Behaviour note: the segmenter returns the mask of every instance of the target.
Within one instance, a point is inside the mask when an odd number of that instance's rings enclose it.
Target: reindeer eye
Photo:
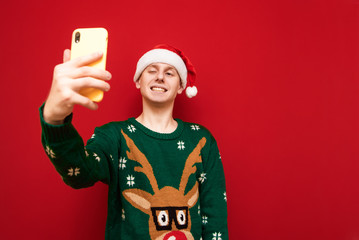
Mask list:
[[[186,223],[186,216],[184,211],[183,210],[179,210],[181,211],[178,211],[177,216],[177,222],[181,225],[185,225]]]
[[[158,220],[159,225],[162,226],[167,226],[169,223],[169,217],[167,212],[165,211],[160,211],[157,218]]]

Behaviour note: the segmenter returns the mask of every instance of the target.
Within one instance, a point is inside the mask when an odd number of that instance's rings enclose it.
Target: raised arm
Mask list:
[[[85,149],[83,140],[74,127],[71,122],[71,117],[65,118],[72,113],[74,105],[78,104],[93,110],[97,109],[97,104],[91,101],[90,99],[79,94],[79,89],[90,87],[108,91],[110,87],[106,81],[111,78],[111,74],[107,71],[92,67],[86,66],[102,58],[102,53],[95,53],[70,60],[70,50],[64,50],[64,62],[55,67],[53,77],[51,89],[48,97],[44,105],[40,107],[40,117],[42,129],[42,143],[46,153],[55,167],[62,177],[65,183],[75,188],[89,187],[98,181],[109,182],[112,159],[109,152],[109,147],[114,140],[109,140],[111,134],[106,131],[99,129],[95,132],[96,137],[91,139]]]

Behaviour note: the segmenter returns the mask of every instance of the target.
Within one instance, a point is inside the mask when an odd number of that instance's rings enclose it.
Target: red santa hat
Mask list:
[[[188,58],[184,55],[182,51],[166,44],[161,44],[156,46],[151,50],[145,53],[138,61],[134,77],[135,83],[139,78],[144,70],[147,66],[153,63],[165,63],[171,65],[175,67],[181,79],[181,85],[186,91],[187,97],[191,98],[197,95],[198,90],[194,84],[196,76],[196,72],[194,67]],[[186,89],[187,82],[189,86]]]

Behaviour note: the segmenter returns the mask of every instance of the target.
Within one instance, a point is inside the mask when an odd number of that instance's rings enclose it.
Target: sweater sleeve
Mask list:
[[[227,202],[225,180],[223,165],[222,166],[221,158],[216,141],[212,136],[212,140],[210,143],[210,148],[208,156],[203,161],[203,166],[204,170],[199,179],[201,184],[200,187],[200,208],[202,219],[202,240],[228,240],[227,213]]]
[[[93,136],[88,142],[86,148],[82,139],[72,124],[72,114],[65,119],[64,124],[60,125],[52,125],[45,122],[43,118],[43,105],[40,108],[40,118],[42,130],[42,136],[41,138],[43,147],[47,155],[57,171],[60,175],[66,184],[76,189],[88,187],[94,185],[97,181],[101,181],[107,184],[110,182],[111,156],[109,152],[108,136],[100,129],[97,128]]]

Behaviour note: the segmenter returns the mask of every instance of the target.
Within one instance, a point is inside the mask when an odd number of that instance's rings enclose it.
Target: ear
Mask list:
[[[177,92],[179,94],[181,94],[183,91],[184,90],[182,86],[181,85]]]
[[[182,85],[182,80],[179,76],[178,71],[177,73],[179,80],[179,88],[177,92],[177,94],[181,94],[184,90],[183,86]]]
[[[140,89],[140,79],[138,79],[135,83],[137,89]]]
[[[198,183],[196,180],[196,183],[192,189],[187,193],[185,197],[187,201],[187,203],[189,207],[189,208],[193,207],[196,203],[198,199],[199,195],[198,187]]]
[[[124,190],[122,193],[126,200],[133,206],[138,209],[147,214],[150,214],[151,203],[152,195],[142,190],[138,189],[127,189],[129,190]]]

